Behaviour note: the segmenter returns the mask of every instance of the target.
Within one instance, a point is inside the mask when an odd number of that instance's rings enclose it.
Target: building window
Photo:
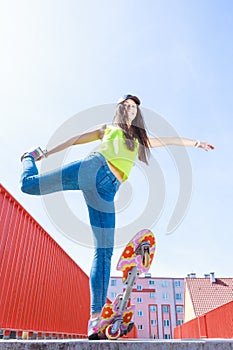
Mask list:
[[[111,299],[115,299],[117,295],[117,293],[116,292],[112,292],[111,295]]]
[[[164,327],[169,327],[170,325],[170,320],[164,320],[163,324],[164,322]]]
[[[162,281],[161,283],[162,287],[167,287],[168,286],[168,282],[166,281]]]
[[[143,330],[143,328],[144,330],[143,325],[138,325],[137,328],[139,330]]]
[[[164,339],[171,339],[171,338],[170,334],[164,334]]]
[[[142,317],[143,315],[143,311],[139,310],[137,313],[139,317]]]
[[[155,298],[155,293],[153,292],[150,293],[150,298]]]
[[[136,289],[138,290],[142,290],[142,286],[141,285],[137,285]]]
[[[175,297],[177,301],[178,300],[181,300],[182,298],[182,294],[180,293],[176,293]]]
[[[156,326],[157,324],[157,320],[152,320],[150,321],[151,325],[152,326]]]
[[[184,306],[176,306],[176,312],[179,313],[183,313],[184,312],[183,307]]]
[[[114,279],[112,279],[111,282],[111,286],[116,286],[116,282],[118,282]]]
[[[151,305],[150,308],[150,312],[156,312],[156,306],[155,305]]]
[[[182,320],[177,320],[177,326],[182,325],[184,321]]]
[[[169,311],[169,306],[165,305],[163,306],[162,307],[162,312],[164,313],[168,313]]]
[[[163,293],[162,296],[162,298],[166,300],[167,298],[168,300],[168,294],[167,293]]]
[[[140,303],[142,303],[143,302],[141,297],[139,297],[138,299],[137,297],[137,302]]]
[[[155,283],[155,281],[153,280],[149,280],[149,285],[154,285]]]
[[[180,287],[181,285],[181,281],[176,280],[174,283],[175,287]]]

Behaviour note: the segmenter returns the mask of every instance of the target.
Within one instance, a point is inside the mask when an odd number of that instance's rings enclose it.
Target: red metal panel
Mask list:
[[[206,314],[206,321],[208,336],[210,338],[220,338],[218,337],[227,338],[233,338],[233,301],[211,311]]]
[[[179,326],[174,329],[174,338],[177,339],[182,339],[193,338],[198,339],[199,337],[198,319],[194,319]]]
[[[28,330],[37,332],[41,332],[80,335],[86,334],[87,321],[89,317],[89,280],[87,276],[48,234],[7,191],[0,183],[0,311],[0,329]]]
[[[211,311],[188,322],[187,322],[180,326],[175,328],[174,336],[176,339],[193,338],[233,338],[233,301],[232,301],[217,308]]]

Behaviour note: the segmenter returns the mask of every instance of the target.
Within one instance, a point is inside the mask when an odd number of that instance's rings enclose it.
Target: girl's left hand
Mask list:
[[[210,144],[207,142],[200,142],[200,145],[196,148],[201,148],[205,150],[206,151],[213,150],[216,148],[211,144]]]

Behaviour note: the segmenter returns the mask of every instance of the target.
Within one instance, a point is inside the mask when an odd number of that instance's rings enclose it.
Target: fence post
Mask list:
[[[198,326],[199,334],[199,338],[208,338],[207,331],[206,320],[206,316],[204,315],[202,315],[198,317]]]

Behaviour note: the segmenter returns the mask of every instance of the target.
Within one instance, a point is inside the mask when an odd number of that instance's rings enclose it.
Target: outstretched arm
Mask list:
[[[98,129],[79,135],[73,137],[61,144],[49,150],[47,150],[46,155],[47,156],[56,153],[65,149],[71,146],[81,144],[87,143],[98,140],[103,138],[104,132],[106,128],[106,125],[104,125]]]
[[[163,137],[159,138],[151,138],[149,139],[150,145],[151,148],[169,146],[169,145],[184,146],[189,146],[199,148],[201,148],[207,151],[209,150],[213,150],[214,148],[214,146],[207,142],[201,142],[198,140],[193,140],[185,138],[173,137]]]

